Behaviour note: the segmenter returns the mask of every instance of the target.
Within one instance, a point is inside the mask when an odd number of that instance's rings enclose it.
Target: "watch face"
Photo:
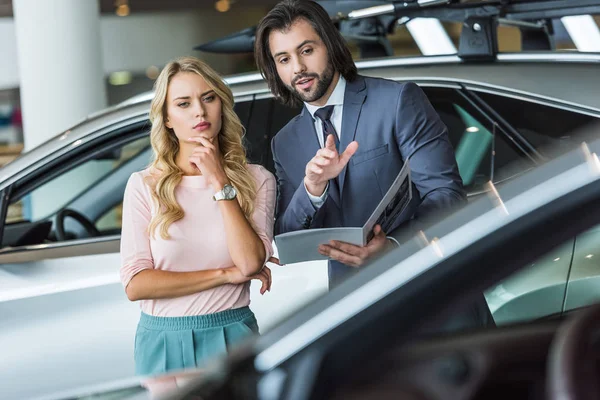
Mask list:
[[[230,185],[225,185],[223,188],[223,192],[225,200],[226,199],[232,199],[235,197],[236,193],[234,188]]]

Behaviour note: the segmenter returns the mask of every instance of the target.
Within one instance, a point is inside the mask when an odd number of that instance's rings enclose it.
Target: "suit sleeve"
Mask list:
[[[279,234],[298,230],[323,227],[323,218],[331,201],[330,196],[327,196],[322,206],[318,208],[312,203],[306,190],[303,183],[295,187],[290,181],[279,159],[279,152],[277,148],[276,137],[272,141],[272,149],[277,181],[277,192],[275,234]]]
[[[414,217],[417,221],[441,211],[466,203],[466,196],[456,162],[454,150],[449,140],[447,129],[422,90],[414,82],[403,85],[398,97],[396,113],[396,137],[402,158],[410,160],[411,178],[418,193],[412,194],[420,197],[420,203],[416,210]]]

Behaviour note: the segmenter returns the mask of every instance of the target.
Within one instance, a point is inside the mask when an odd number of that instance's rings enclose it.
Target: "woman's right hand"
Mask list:
[[[248,277],[243,275],[241,271],[237,267],[233,267],[225,268],[227,276],[228,283],[235,284],[239,284],[247,282],[254,279],[262,282],[260,293],[263,294],[267,291],[270,291],[272,279],[271,274],[271,270],[266,266],[264,266],[261,271],[254,275]]]

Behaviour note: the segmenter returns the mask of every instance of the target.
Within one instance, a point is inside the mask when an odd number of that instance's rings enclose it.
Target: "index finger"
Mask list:
[[[353,256],[360,256],[363,250],[363,247],[344,242],[333,240],[329,242],[329,244],[332,248],[336,249]]]
[[[350,159],[356,152],[358,148],[358,142],[354,141],[349,144],[348,145],[340,157],[340,162],[343,164],[347,163]]]
[[[262,275],[261,276],[260,274],[259,279],[261,282],[261,286],[260,293],[263,294],[267,291],[268,287],[268,279]]]
[[[335,143],[335,139],[333,134],[329,134],[326,139],[325,148],[327,148],[328,150],[335,151],[337,154],[337,151]]]
[[[325,245],[325,247],[328,247],[327,252],[330,259],[336,260],[348,266],[358,268],[361,264],[361,258],[357,256],[347,253],[331,246]]]
[[[267,268],[266,274],[267,274],[269,281],[268,288],[269,292],[272,284],[272,274],[271,270]]]
[[[328,159],[332,159],[338,156],[338,154],[337,149],[332,150],[327,148],[323,148],[318,150],[316,156],[320,156]]]
[[[271,273],[270,269],[268,267],[264,267],[260,274],[266,278],[266,282],[267,286],[266,290],[270,291],[271,283],[272,282]]]
[[[202,136],[192,136],[187,139],[188,141],[195,142],[201,144],[205,147],[212,148],[214,148],[214,146],[211,142],[211,141],[206,138]]]
[[[276,257],[272,257],[274,256],[270,257],[267,261],[268,262],[276,264],[280,266],[284,265],[282,264],[281,264],[279,259]]]

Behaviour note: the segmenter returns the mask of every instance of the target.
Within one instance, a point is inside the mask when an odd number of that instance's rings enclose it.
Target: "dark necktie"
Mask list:
[[[331,105],[320,108],[315,111],[315,116],[321,120],[322,124],[323,139],[324,147],[327,140],[328,134],[333,134],[335,141],[335,146],[339,153],[339,138],[336,131],[334,126],[330,119],[334,108],[335,106]]]
[[[315,116],[320,119],[322,123],[323,145],[325,147],[327,140],[328,135],[331,134],[334,136],[336,149],[339,153],[339,139],[336,131],[330,119],[334,107],[335,106],[331,105],[320,108],[315,111]],[[338,178],[330,179],[330,186],[329,190],[334,190],[339,197],[339,191]]]

